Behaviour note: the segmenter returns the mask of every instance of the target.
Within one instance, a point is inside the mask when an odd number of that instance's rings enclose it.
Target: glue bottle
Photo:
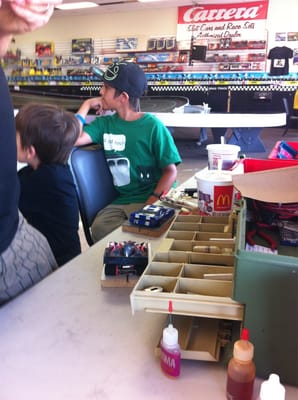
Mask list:
[[[161,354],[160,361],[160,366],[162,370],[167,376],[177,378],[180,374],[180,364],[181,354],[180,347],[178,341],[178,331],[171,323],[163,330],[163,334],[160,345]]]
[[[285,400],[285,387],[280,383],[280,379],[278,375],[276,374],[270,374],[269,379],[263,382],[262,382],[260,390],[259,400]]]
[[[249,333],[247,329],[243,328],[240,340],[236,341],[234,345],[233,356],[228,365],[227,390],[227,400],[251,400],[253,395],[253,390],[256,371],[253,359],[254,353],[254,346],[249,340]]]

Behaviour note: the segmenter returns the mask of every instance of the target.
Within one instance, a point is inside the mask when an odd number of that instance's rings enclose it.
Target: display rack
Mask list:
[[[196,45],[194,40],[191,41],[190,65],[197,65],[201,70],[206,71],[266,71],[266,40],[255,40],[251,41],[247,40],[235,41],[228,37],[215,40],[209,40],[204,47],[204,45]]]

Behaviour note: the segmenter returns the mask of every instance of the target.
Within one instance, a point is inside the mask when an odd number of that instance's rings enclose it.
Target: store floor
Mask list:
[[[206,147],[207,143],[213,143],[212,138],[211,131],[208,131],[208,141],[201,146],[199,146],[195,143],[199,140],[194,129],[192,135],[190,130],[187,131],[187,139],[183,139],[183,130],[181,129],[180,131],[174,132],[174,136],[176,144],[180,152],[183,162],[178,168],[178,177],[179,183],[181,183],[193,175],[199,170],[207,166],[208,158]],[[298,129],[293,129],[289,130],[285,137],[281,137],[284,131],[284,128],[266,128],[261,132],[260,137],[263,142],[267,152],[249,153],[245,153],[246,157],[263,159],[267,158],[275,144],[278,140],[293,141],[298,141]]]
[[[198,171],[206,167],[208,160],[208,156],[206,148],[206,145],[213,142],[212,134],[210,130],[208,130],[208,141],[199,147],[197,144],[199,131],[195,129],[189,129],[177,128],[173,133],[174,139],[178,148],[183,161],[178,167],[178,183],[180,184],[192,176]],[[298,129],[293,129],[289,130],[285,137],[281,137],[284,131],[284,128],[265,128],[261,133],[260,137],[264,144],[267,152],[255,153],[247,153],[246,157],[263,159],[267,158],[275,144],[278,140],[293,141],[298,141]],[[82,228],[80,228],[80,235],[82,247],[82,251],[84,251],[88,248],[88,244],[86,242]]]

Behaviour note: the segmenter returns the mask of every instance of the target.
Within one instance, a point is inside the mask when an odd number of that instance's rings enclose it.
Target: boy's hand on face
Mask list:
[[[91,109],[95,110],[97,115],[100,115],[104,113],[104,107],[103,109],[102,98],[100,97],[96,97],[98,98],[94,98],[87,100],[89,105],[89,109]]]

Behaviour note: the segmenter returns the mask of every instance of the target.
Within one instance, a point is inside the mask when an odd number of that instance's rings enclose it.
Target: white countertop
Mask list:
[[[261,114],[257,113],[213,113],[215,112],[207,113],[188,113],[178,112],[174,113],[164,112],[160,112],[156,113],[151,113],[158,118],[168,127],[199,127],[222,128],[252,128],[256,127],[259,128],[285,126],[286,122],[286,114],[284,113]],[[89,124],[97,115],[88,115],[86,119]]]
[[[249,113],[245,114],[229,113],[215,113],[211,112],[206,114],[202,113],[153,113],[158,118],[168,127],[199,127],[222,128],[260,128],[282,126],[286,124],[286,113],[259,114]]]
[[[110,400],[121,399],[190,399],[225,400],[226,369],[217,363],[182,360],[180,377],[176,380],[169,379],[159,370],[159,359],[154,355],[154,350],[164,326],[165,316],[143,312],[137,312],[132,316],[129,299],[130,288],[102,288],[100,283],[103,253],[108,241],[113,240],[118,241],[132,239],[140,242],[149,239],[139,235],[133,235],[118,229],[103,241],[98,243],[23,294],[0,309],[0,374],[1,378],[0,393],[0,400]],[[297,400],[298,388],[286,387],[286,400]],[[150,239],[151,246],[154,252],[159,247],[160,238]],[[255,400],[259,391],[260,379],[255,384]]]

